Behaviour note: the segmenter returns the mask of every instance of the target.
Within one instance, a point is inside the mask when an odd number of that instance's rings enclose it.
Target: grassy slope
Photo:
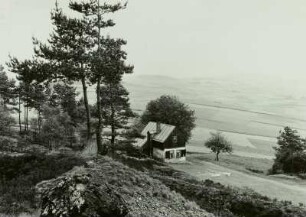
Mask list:
[[[221,154],[220,157],[220,161],[215,161],[215,155],[213,154],[206,154],[202,153],[204,154],[190,154],[189,153],[188,158],[191,162],[198,161],[203,161],[212,162],[215,164],[222,166],[239,171],[244,172],[251,174],[257,173],[262,174],[267,174],[268,170],[272,167],[273,163],[273,160],[248,157],[239,156],[235,155]]]
[[[208,180],[202,181],[197,180],[186,173],[174,169],[166,165],[149,160],[139,159],[128,157],[121,157],[120,160],[131,167],[137,168],[139,170],[148,172],[152,177],[161,181],[167,186],[180,193],[186,198],[195,202],[202,208],[219,216],[236,216],[255,217],[253,216],[262,217],[302,217],[306,216],[306,210],[301,207],[294,206],[289,202],[280,202],[276,200],[272,200],[265,196],[263,196],[249,189],[242,189],[225,186]]]
[[[213,155],[206,154],[206,155],[195,154],[188,156],[189,164],[172,165],[173,167],[181,171],[183,171],[196,177],[200,180],[212,179],[215,182],[219,182],[224,185],[235,186],[241,188],[250,188],[259,193],[270,197],[271,198],[276,198],[280,200],[290,200],[296,204],[305,203],[306,188],[306,182],[302,180],[292,180],[268,176],[257,172],[264,171],[269,168],[269,160],[248,158],[241,158],[233,155],[229,156],[224,155],[220,157],[220,162],[215,162],[213,159]],[[252,165],[252,171],[256,171],[257,173],[249,171]]]

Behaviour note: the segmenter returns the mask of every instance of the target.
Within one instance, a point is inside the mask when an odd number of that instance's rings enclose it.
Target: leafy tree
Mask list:
[[[274,164],[272,168],[272,172],[276,173],[282,171],[288,173],[297,173],[306,171],[306,165],[302,163],[306,161],[306,153],[305,155],[306,147],[306,143],[305,139],[301,138],[297,131],[287,126],[284,130],[280,131],[280,135],[277,138],[277,142],[278,146],[274,148],[276,152],[276,157],[274,161]]]
[[[118,129],[126,129],[127,127],[128,119],[135,116],[130,107],[128,92],[120,83],[116,84],[109,83],[102,86],[100,92],[101,90],[101,96],[102,116],[104,120],[103,125],[110,126],[111,130],[111,145],[113,146],[115,142],[115,137],[116,139]]]
[[[208,139],[205,143],[205,145],[206,147],[211,149],[213,153],[217,154],[216,155],[215,161],[219,161],[219,154],[222,153],[232,153],[233,151],[233,149],[231,143],[219,132],[216,133],[211,133],[211,138]]]
[[[174,125],[178,129],[180,136],[184,142],[188,142],[191,136],[191,132],[195,125],[195,118],[194,111],[189,109],[189,107],[178,99],[179,98],[172,96],[164,95],[159,98],[155,100],[150,101],[141,117],[141,122],[146,125],[150,121],[160,122],[162,123]]]

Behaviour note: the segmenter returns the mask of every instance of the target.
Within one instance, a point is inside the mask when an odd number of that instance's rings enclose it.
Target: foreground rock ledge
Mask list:
[[[185,216],[203,217],[207,216],[210,217],[214,216],[199,208],[196,204],[185,199],[179,194],[174,192],[157,180],[153,179],[145,174],[128,167],[107,157],[103,157],[95,161],[88,162],[87,166],[83,167],[77,167],[61,176],[52,180],[42,182],[37,185],[37,190],[40,196],[41,206],[41,216],[44,217],[101,217],[119,217],[123,216],[132,217],[148,216],[152,217],[156,216],[187,217]]]

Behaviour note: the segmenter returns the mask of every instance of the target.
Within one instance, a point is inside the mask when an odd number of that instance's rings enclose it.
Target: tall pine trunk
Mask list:
[[[87,139],[89,140],[91,137],[91,125],[90,120],[91,118],[89,106],[87,92],[87,88],[86,84],[85,77],[82,77],[81,82],[82,80],[82,85],[83,91],[84,101],[86,113],[87,125]]]
[[[112,118],[111,133],[111,144],[112,154],[114,154],[115,150],[115,142],[116,132],[114,120]]]
[[[111,145],[113,153],[115,150],[114,151],[116,133],[115,124],[115,115],[114,102],[114,98],[113,93],[114,89],[112,85],[113,84],[110,84],[110,88],[111,100]]]
[[[98,154],[105,154],[105,151],[102,142],[102,121],[101,102],[101,95],[100,97],[101,91],[101,76],[99,75],[97,79],[96,96],[97,94],[97,107],[98,123],[96,131],[96,135],[97,143]],[[98,30],[98,53],[100,56],[100,52],[99,54],[101,44],[100,43],[101,32],[101,28],[99,25]],[[97,15],[98,20],[98,24],[100,24],[101,19],[100,10],[100,0],[98,0],[98,17]]]
[[[102,139],[102,120],[101,103],[101,99],[100,95],[101,87],[101,76],[98,76],[97,83],[96,91],[97,99],[97,108],[98,122],[96,130],[96,135],[97,143],[98,153],[101,154],[105,154],[106,151],[104,147],[103,148]]]
[[[28,131],[29,123],[29,115],[28,117],[29,111],[29,107],[27,104],[26,110],[27,108],[26,117],[26,131]]]
[[[24,102],[24,110],[23,114],[24,118],[24,130],[26,133],[26,106]]]
[[[18,99],[18,117],[19,125],[19,129],[20,133],[19,131],[20,134],[22,130],[21,121],[21,103],[20,98],[20,94],[19,92]]]
[[[38,121],[37,119],[38,127],[38,134],[40,134],[41,128],[41,110],[39,107],[38,112]]]

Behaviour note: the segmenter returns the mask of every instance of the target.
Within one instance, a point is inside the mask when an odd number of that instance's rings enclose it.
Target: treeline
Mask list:
[[[82,131],[86,139],[85,144],[96,137],[99,154],[107,154],[106,142],[102,142],[102,130],[106,127],[110,128],[110,143],[114,144],[120,129],[125,129],[129,118],[134,116],[129,104],[128,91],[121,85],[122,76],[133,72],[133,66],[127,64],[127,54],[122,48],[127,43],[124,39],[107,37],[104,30],[115,25],[114,21],[108,17],[112,14],[126,8],[127,4],[110,4],[106,3],[100,4],[99,0],[91,1],[70,1],[69,9],[80,14],[78,18],[68,17],[57,3],[51,13],[51,18],[53,29],[47,42],[43,42],[33,37],[33,46],[34,54],[32,59],[21,60],[11,56],[7,64],[9,71],[15,73],[18,82],[9,79],[2,67],[0,76],[4,77],[0,82],[0,92],[2,101],[1,118],[14,111],[18,113],[19,130],[21,135],[35,134],[35,142],[47,143],[51,146],[62,144],[73,144],[77,138],[83,138]],[[95,105],[89,105],[87,89],[92,85],[96,86],[96,100]],[[72,85],[80,82],[82,86],[82,98],[78,99],[76,90]],[[29,119],[29,110],[36,110],[37,118]],[[23,122],[21,115],[22,110],[24,115]],[[8,124],[0,123],[0,125],[8,126]],[[10,118],[10,124],[15,122]]]

